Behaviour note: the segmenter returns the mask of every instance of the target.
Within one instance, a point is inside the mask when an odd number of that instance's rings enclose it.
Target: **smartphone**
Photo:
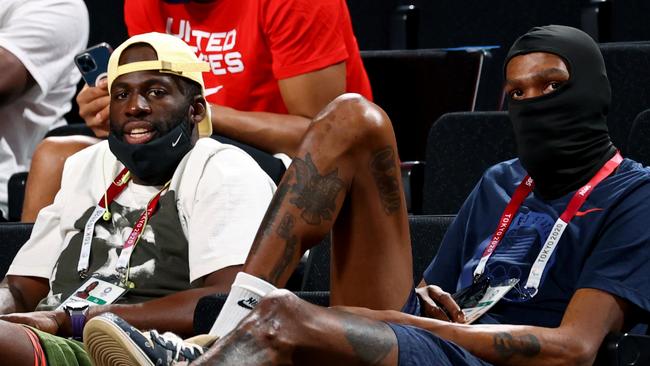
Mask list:
[[[75,64],[80,71],[83,78],[88,85],[92,87],[96,86],[97,82],[101,79],[107,76],[108,61],[113,50],[111,46],[108,43],[102,42],[83,51],[74,57]]]

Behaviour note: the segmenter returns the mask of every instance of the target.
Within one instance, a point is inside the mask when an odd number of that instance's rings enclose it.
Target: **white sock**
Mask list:
[[[253,309],[266,294],[276,289],[276,287],[263,280],[249,274],[240,271],[233,283],[229,294],[221,311],[208,334],[219,337],[223,337],[236,327],[241,320],[253,310]]]

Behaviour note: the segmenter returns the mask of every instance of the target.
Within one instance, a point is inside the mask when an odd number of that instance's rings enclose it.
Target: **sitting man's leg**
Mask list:
[[[91,365],[90,359],[84,350],[82,343],[55,336],[20,324],[16,324],[0,320],[0,348],[5,351],[2,354],[2,365],[31,366],[37,365],[42,366],[50,365],[52,366],[63,365],[82,366]]]
[[[387,324],[333,308],[324,308],[305,302],[286,290],[276,290],[264,298],[251,314],[242,321],[235,330],[217,342],[200,358],[191,365],[221,365],[225,366],[244,365],[283,365],[287,364],[308,365],[397,365],[398,352],[396,336]]]
[[[410,239],[394,136],[389,119],[377,106],[358,98],[340,97],[317,117],[305,137],[299,153],[288,170],[269,209],[244,268],[245,272],[280,286],[285,283],[303,251],[315,244],[332,228],[331,304],[398,310],[403,308],[413,288]],[[282,364],[292,360],[297,364],[324,364],[396,365],[397,361],[397,341],[394,333],[386,324],[343,312],[311,305],[286,292],[274,292],[262,300],[252,313],[230,334],[218,342],[199,360],[198,364]]]
[[[283,287],[305,251],[320,242],[327,233],[332,232],[331,305],[363,306],[378,309],[401,309],[413,287],[410,237],[394,134],[388,117],[375,105],[360,97],[345,95],[332,102],[314,121],[304,138],[297,155],[284,177],[262,223],[244,267],[244,272],[265,280],[278,287]]]
[[[284,285],[303,252],[317,243],[331,228],[332,237],[331,304],[398,310],[404,306],[413,287],[410,238],[394,135],[388,118],[380,109],[367,101],[347,96],[338,99],[317,117],[305,136],[298,154],[279,187],[244,267],[244,271],[279,286]],[[257,354],[256,346],[276,353],[271,358],[279,361],[285,356],[292,358],[294,352],[284,353],[287,349],[274,349],[274,346],[291,345],[310,350],[308,358],[322,360],[324,364],[331,364],[333,357],[347,364],[360,358],[363,364],[374,364],[385,359],[392,365],[396,359],[395,336],[386,325],[343,313],[329,312],[307,304],[285,294],[261,301],[262,306],[244,322],[243,327],[214,347],[206,359],[212,355],[223,362],[230,361],[235,365],[239,356],[249,357],[251,353]],[[236,344],[244,342],[251,350],[231,354],[229,349],[242,350]],[[364,347],[378,347],[369,355],[364,355]],[[326,344],[322,338],[328,338],[335,344]]]

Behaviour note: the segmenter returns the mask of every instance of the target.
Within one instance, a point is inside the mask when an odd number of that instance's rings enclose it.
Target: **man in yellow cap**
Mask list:
[[[90,364],[81,343],[55,335],[80,339],[86,319],[108,311],[117,313],[140,327],[167,330],[186,335],[191,332],[193,311],[198,299],[206,294],[226,291],[243,264],[263,215],[275,189],[273,182],[246,153],[232,146],[201,138],[211,134],[210,118],[201,73],[208,65],[198,60],[189,46],[173,36],[151,33],[131,38],[115,50],[109,62],[110,120],[110,139],[75,154],[66,164],[62,186],[54,203],[40,214],[29,240],[17,255],[0,290],[0,313],[9,315],[0,316],[0,345],[4,345],[3,363],[14,365],[55,365]],[[74,296],[84,289],[89,289],[85,297]]]

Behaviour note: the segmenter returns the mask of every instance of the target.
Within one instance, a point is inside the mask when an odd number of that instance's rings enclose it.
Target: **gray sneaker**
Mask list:
[[[84,343],[94,365],[99,366],[130,365],[136,366],[145,365],[156,366],[169,365],[183,361],[193,361],[202,355],[205,349],[198,345],[186,342],[172,333],[161,334],[154,330],[142,332],[129,324],[124,320],[112,313],[106,313],[90,319],[84,328]]]

